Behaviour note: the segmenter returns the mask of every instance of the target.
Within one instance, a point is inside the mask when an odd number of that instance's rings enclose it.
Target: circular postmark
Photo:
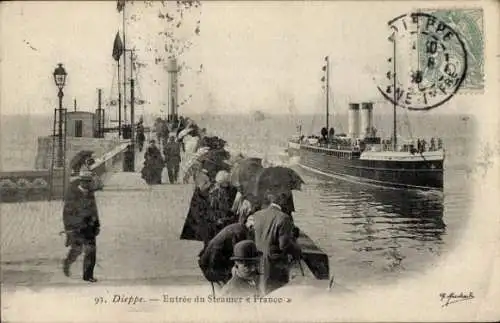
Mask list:
[[[391,55],[387,60],[388,70],[378,88],[385,99],[398,106],[412,110],[429,110],[439,106],[450,100],[459,89],[465,79],[467,71],[467,53],[463,42],[455,31],[443,21],[427,13],[418,12],[399,16],[388,23],[392,33],[388,39],[392,45]]]

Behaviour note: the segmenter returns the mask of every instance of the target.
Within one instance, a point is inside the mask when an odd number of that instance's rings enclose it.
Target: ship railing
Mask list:
[[[352,145],[341,145],[329,143],[319,143],[312,144],[307,142],[303,142],[303,144],[310,146],[318,147],[328,149],[340,150],[347,151],[358,151],[360,150],[359,147]]]
[[[412,144],[407,144],[397,145],[395,150],[392,144],[381,144],[381,151],[392,152],[396,151],[397,152],[413,152],[411,151],[418,152],[427,152],[442,151],[445,149],[441,146],[442,147],[428,147],[424,146],[419,148]]]

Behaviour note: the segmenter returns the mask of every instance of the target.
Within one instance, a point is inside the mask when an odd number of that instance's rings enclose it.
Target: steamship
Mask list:
[[[373,124],[373,102],[350,103],[348,112],[349,134],[336,135],[333,128],[328,128],[328,56],[326,59],[327,119],[326,127],[322,128],[320,135],[303,136],[299,128],[299,134],[289,139],[287,152],[289,156],[299,156],[299,166],[307,170],[332,177],[364,184],[400,189],[431,190],[443,190],[443,176],[444,150],[440,139],[431,139],[430,144],[416,144],[412,139],[397,143],[396,124],[396,106],[394,106],[394,122],[393,137],[389,139],[383,139],[376,135],[376,130]]]

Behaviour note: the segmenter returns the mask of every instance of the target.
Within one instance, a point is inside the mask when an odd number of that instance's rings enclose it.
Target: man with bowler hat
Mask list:
[[[65,232],[67,236],[66,247],[71,247],[63,263],[63,272],[68,278],[70,275],[70,266],[78,257],[82,252],[84,253],[83,270],[83,280],[90,282],[96,282],[94,275],[94,269],[96,262],[96,238],[100,231],[100,224],[94,192],[92,188],[93,178],[93,173],[87,170],[82,170],[78,180],[72,183],[65,197],[63,212],[63,221]]]
[[[255,244],[252,240],[244,240],[237,243],[234,247],[233,255],[230,259],[236,262],[232,270],[232,278],[222,289],[221,294],[225,296],[246,297],[258,296],[259,292],[256,281],[258,276],[258,271],[257,269],[260,258],[262,254],[257,248]]]

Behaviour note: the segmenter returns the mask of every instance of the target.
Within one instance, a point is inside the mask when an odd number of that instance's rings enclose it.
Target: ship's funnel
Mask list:
[[[357,103],[349,103],[348,119],[349,127],[349,137],[352,138],[358,138],[359,136],[359,104]]]
[[[363,102],[361,106],[361,110],[360,131],[360,135],[362,138],[366,137],[370,137],[374,134],[372,134],[373,124],[373,103],[369,102]]]

